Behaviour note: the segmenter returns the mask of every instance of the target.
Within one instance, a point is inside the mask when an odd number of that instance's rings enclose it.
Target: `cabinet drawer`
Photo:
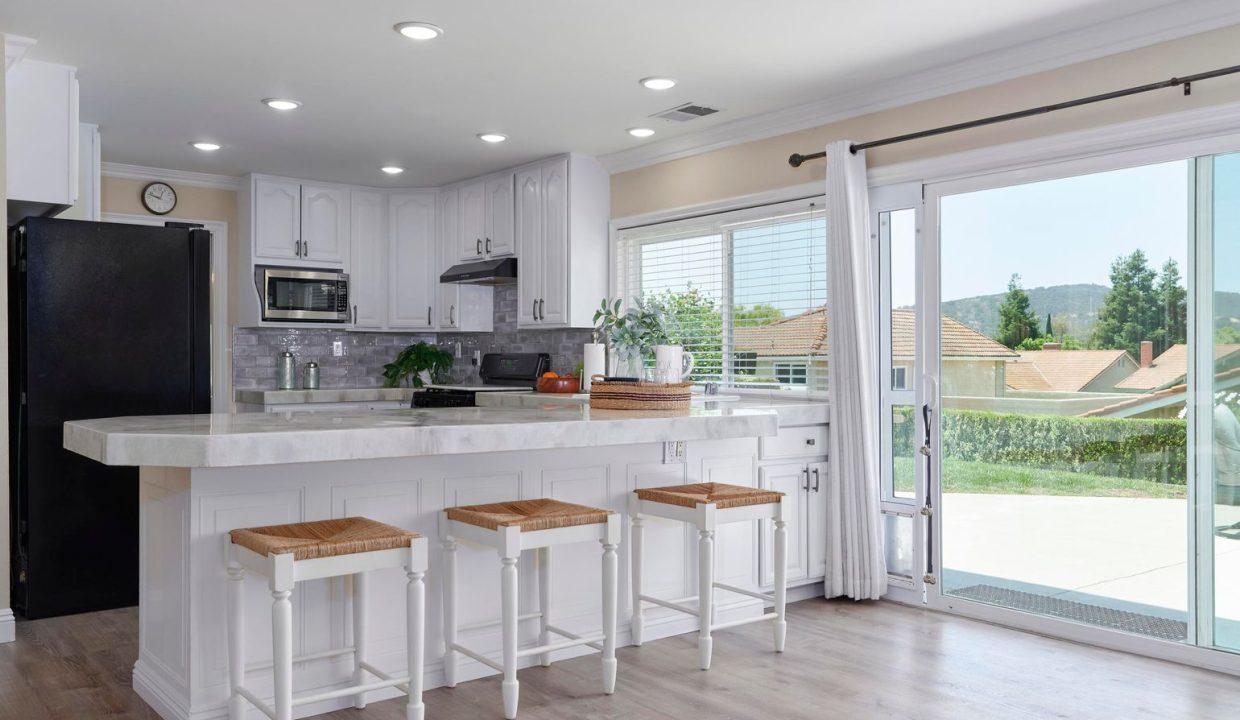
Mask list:
[[[823,456],[827,455],[827,426],[822,425],[814,426],[781,427],[775,437],[764,437],[760,439],[759,459],[772,459],[796,457]]]

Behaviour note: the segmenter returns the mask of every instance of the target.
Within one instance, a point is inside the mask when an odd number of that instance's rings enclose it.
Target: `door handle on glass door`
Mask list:
[[[814,479],[813,488],[813,492],[819,492],[820,488],[820,472],[818,468],[813,468],[812,471]]]

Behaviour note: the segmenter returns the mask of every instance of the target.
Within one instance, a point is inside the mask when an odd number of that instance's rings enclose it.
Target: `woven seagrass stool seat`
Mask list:
[[[422,699],[425,589],[424,578],[428,563],[427,540],[419,534],[362,517],[353,517],[231,530],[229,534],[228,657],[230,695],[228,708],[230,720],[243,720],[247,701],[275,720],[292,720],[294,708],[352,694],[355,708],[365,708],[367,692],[394,687],[407,692],[406,720],[422,720],[425,714]],[[296,582],[348,575],[351,579],[354,645],[294,658],[291,594]],[[391,675],[367,663],[366,584],[369,571],[402,568],[407,575],[407,674]],[[244,578],[248,572],[267,579],[273,597],[272,626],[274,692],[273,706],[266,703],[246,687]],[[347,687],[294,698],[292,674],[294,662],[318,661],[351,654],[353,658],[353,684]],[[368,674],[378,679],[368,682]]]
[[[616,680],[615,638],[618,595],[618,547],[621,533],[619,515],[607,510],[544,498],[445,508],[440,515],[440,533],[443,550],[444,675],[447,687],[456,687],[457,655],[462,654],[503,673],[502,690],[504,716],[510,720],[517,716],[519,692],[517,665],[519,658],[538,655],[543,666],[550,666],[553,652],[585,645],[601,651],[604,694],[613,694]],[[502,660],[498,662],[457,642],[456,603],[457,551],[459,543],[496,550],[500,558]],[[602,546],[602,625],[600,633],[582,636],[551,625],[551,555],[553,546],[597,540]],[[518,615],[517,563],[523,550],[536,550],[538,562],[539,612]],[[538,617],[541,631],[536,647],[518,648],[518,624],[521,619]],[[553,642],[554,635],[565,639]]]
[[[630,495],[632,598],[631,632],[634,644],[641,646],[643,629],[643,603],[650,603],[695,616],[699,619],[699,658],[701,670],[709,670],[711,662],[713,645],[712,632],[755,622],[772,621],[775,651],[783,653],[786,636],[785,620],[787,564],[786,500],[784,493],[760,488],[719,483],[697,483],[684,485],[637,489]],[[642,565],[644,557],[644,523],[648,516],[680,521],[697,526],[699,537],[698,596],[673,601],[642,594]],[[773,524],[772,543],[774,586],[770,594],[714,581],[714,538],[717,525],[743,521],[769,522]],[[772,612],[723,623],[716,623],[714,593],[716,589],[752,597],[772,606]],[[696,608],[683,603],[697,599]]]

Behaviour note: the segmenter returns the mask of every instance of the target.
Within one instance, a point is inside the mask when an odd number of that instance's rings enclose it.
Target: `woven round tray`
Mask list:
[[[595,379],[591,383],[589,404],[591,408],[621,410],[686,410],[690,407],[692,383],[687,382],[664,384],[640,382],[620,382]]]

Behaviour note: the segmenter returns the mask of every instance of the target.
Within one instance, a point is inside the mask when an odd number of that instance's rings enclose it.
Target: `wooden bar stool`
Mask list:
[[[447,508],[440,515],[440,531],[444,555],[443,609],[445,646],[444,667],[446,685],[455,688],[457,652],[503,673],[502,691],[505,718],[512,720],[517,716],[519,687],[516,675],[518,659],[538,654],[542,666],[550,666],[553,651],[586,645],[602,652],[604,694],[613,694],[616,680],[615,636],[617,605],[617,549],[620,539],[619,516],[611,511],[547,499],[529,500]],[[501,559],[502,661],[497,662],[457,642],[456,605],[456,553],[458,541],[496,549]],[[551,548],[556,545],[584,542],[597,539],[602,545],[602,634],[585,638],[550,624]],[[518,617],[517,563],[522,550],[538,550],[540,612]],[[538,647],[518,649],[518,621],[527,617],[539,617],[540,635]],[[567,639],[553,643],[552,635]]]
[[[783,652],[786,638],[786,554],[787,542],[785,497],[783,492],[717,483],[693,484],[636,490],[630,497],[632,580],[633,608],[631,631],[634,644],[640,646],[642,642],[643,620],[642,602],[647,602],[699,617],[699,658],[702,671],[710,668],[712,652],[712,631],[763,621],[773,621],[775,652]],[[697,610],[679,601],[661,599],[642,594],[642,569],[645,515],[690,523],[697,527],[699,536],[699,586]],[[774,587],[771,595],[713,581],[714,537],[716,527],[721,524],[768,519],[774,522]],[[773,611],[757,617],[715,624],[714,592],[715,588],[756,598],[773,604]]]
[[[425,575],[428,561],[427,540],[418,534],[361,517],[232,530],[230,534],[228,574],[230,581],[228,614],[229,720],[242,720],[247,700],[273,720],[292,720],[294,707],[353,695],[355,708],[365,708],[365,693],[393,686],[408,694],[407,720],[422,720],[425,708],[422,702]],[[349,575],[353,576],[353,646],[297,657],[292,656],[292,608],[290,596],[296,582]],[[365,573],[386,568],[404,568],[407,575],[407,635],[408,675],[392,676],[367,663],[365,649]],[[245,686],[243,581],[247,570],[267,579],[272,593],[273,659],[271,665],[274,676],[274,707],[264,702]],[[292,670],[294,662],[334,657],[352,653],[354,661],[353,686],[297,697],[293,697]],[[366,672],[380,680],[366,683]]]

